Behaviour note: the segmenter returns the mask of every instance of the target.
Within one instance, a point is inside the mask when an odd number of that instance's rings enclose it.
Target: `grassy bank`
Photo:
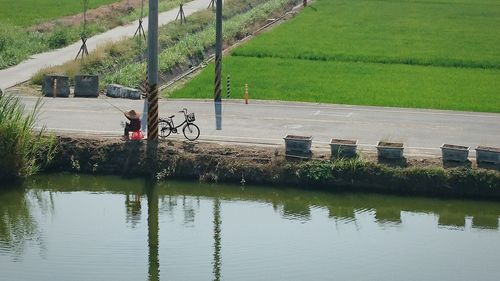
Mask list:
[[[295,17],[233,50],[231,56],[223,61],[224,76],[231,74],[233,97],[241,100],[245,83],[250,85],[250,98],[349,104],[460,110],[469,111],[500,112],[500,37],[494,35],[500,27],[500,6],[497,2],[488,0],[445,1],[438,3],[427,1],[366,1],[318,0]],[[211,98],[213,90],[213,68],[208,68],[183,87],[170,92],[169,96],[175,98]]]
[[[108,45],[90,54],[89,58],[82,63],[78,62],[69,62],[61,66],[50,67],[42,70],[32,78],[32,83],[41,84],[43,75],[47,73],[63,73],[71,77],[78,73],[91,73],[100,75],[103,87],[109,83],[116,83],[136,88],[144,78],[146,71],[146,64],[143,46],[138,45],[136,40],[128,39],[117,43]],[[202,61],[210,52],[215,42],[214,17],[213,12],[209,10],[204,10],[191,15],[188,19],[187,24],[181,25],[175,22],[170,23],[160,28],[159,33],[160,64],[159,65],[161,77],[167,77],[173,73],[176,68],[183,69]],[[239,1],[227,0],[224,6],[223,13],[225,20],[223,32],[225,45],[229,44],[245,36],[257,25],[264,23],[268,17],[282,12],[298,1],[294,0],[274,0],[270,1],[258,0],[251,0]]]
[[[194,179],[204,181],[240,183],[244,179],[247,184],[291,185],[306,189],[318,189],[342,191],[366,191],[397,194],[475,198],[500,199],[500,172],[468,168],[445,169],[436,165],[423,166],[411,163],[405,168],[393,167],[361,159],[347,160],[349,159],[302,161],[287,160],[279,150],[259,147],[237,146],[224,146],[206,143],[160,142],[158,149],[158,161],[152,164],[146,161],[146,143],[136,142],[125,143],[111,140],[60,138],[59,143],[59,150],[51,166],[49,171],[64,171],[131,176],[152,176],[159,180],[174,178]]]
[[[41,105],[40,99],[32,112],[25,114],[25,108],[19,98],[8,95],[0,95],[0,160],[0,181],[12,180],[25,177],[35,173],[50,161],[54,153],[55,143],[55,138],[43,136],[43,131],[35,132],[34,127],[39,109]]]
[[[68,26],[60,24],[56,24],[54,28],[44,32],[32,31],[25,29],[25,26],[13,24],[8,21],[0,21],[0,69],[15,65],[26,59],[31,55],[42,52],[63,47],[78,41],[83,33],[82,26]],[[139,18],[140,8],[136,8],[123,14],[118,13],[106,18],[100,18],[93,22],[87,24],[85,34],[88,37],[101,33],[117,26],[123,25]],[[174,0],[160,0],[159,7],[160,12],[172,9],[178,5],[178,2]],[[81,1],[74,1],[72,5],[77,4],[81,6]],[[118,1],[106,1],[109,3]],[[148,11],[146,6],[145,11]],[[69,1],[62,1],[65,3]],[[25,18],[24,16],[18,18]]]

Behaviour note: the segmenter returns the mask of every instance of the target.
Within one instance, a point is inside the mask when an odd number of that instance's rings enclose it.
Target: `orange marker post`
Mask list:
[[[248,104],[248,84],[245,84],[245,91],[244,96],[245,104]]]

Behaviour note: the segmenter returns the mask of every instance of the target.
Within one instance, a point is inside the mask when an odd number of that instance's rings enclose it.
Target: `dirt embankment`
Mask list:
[[[451,168],[445,169],[438,165],[435,160],[409,159],[404,163],[392,163],[382,164],[374,162],[372,158],[349,160],[330,160],[327,155],[316,155],[317,159],[309,161],[285,158],[283,150],[269,147],[243,146],[171,141],[160,141],[153,150],[156,154],[156,159],[147,155],[147,142],[124,142],[115,140],[92,138],[58,137],[59,148],[54,160],[45,171],[54,172],[67,171],[100,174],[112,174],[126,176],[148,176],[161,180],[170,178],[191,179],[212,182],[224,182],[297,186],[302,188],[350,191],[364,191],[416,195],[500,199],[500,171],[470,168]]]
[[[123,0],[116,3],[102,6],[95,9],[88,10],[86,14],[87,23],[92,23],[102,19],[110,20],[111,19],[118,19],[122,15],[129,14],[136,8],[141,6],[141,0]],[[83,13],[84,12],[77,14],[60,18],[29,27],[28,30],[31,31],[46,32],[54,29],[57,25],[73,27],[77,26],[81,26],[84,20]]]

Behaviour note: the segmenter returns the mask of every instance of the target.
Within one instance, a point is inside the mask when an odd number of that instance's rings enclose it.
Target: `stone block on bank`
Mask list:
[[[500,148],[494,147],[478,146],[476,149],[476,158],[478,163],[483,163],[500,164]]]
[[[43,95],[47,97],[69,97],[70,93],[69,80],[68,76],[53,74],[49,75],[44,75],[42,90]],[[54,92],[54,87],[55,89],[55,95]]]
[[[357,140],[353,140],[335,139],[332,138],[330,142],[331,154],[332,157],[356,157],[357,144]]]
[[[309,158],[313,155],[311,155],[312,136],[305,136],[289,135],[284,136],[285,144],[285,148],[286,156],[295,156],[303,158]]]
[[[441,146],[443,162],[444,161],[454,161],[462,163],[466,162],[468,158],[469,150],[470,148],[466,146],[455,145],[449,144],[444,144]]]
[[[98,97],[99,93],[99,77],[96,75],[76,75],[75,78],[75,83],[74,96],[77,97]]]
[[[378,156],[379,158],[386,159],[398,160],[403,159],[404,144],[402,143],[379,141],[376,147],[377,148]]]
[[[108,84],[106,92],[106,96],[116,98],[138,99],[142,98],[141,97],[141,93],[139,90],[131,88],[116,84]]]

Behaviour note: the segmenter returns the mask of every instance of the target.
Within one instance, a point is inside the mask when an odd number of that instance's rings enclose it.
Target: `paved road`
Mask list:
[[[64,48],[44,53],[34,55],[29,59],[15,66],[6,69],[0,70],[0,89],[6,89],[28,80],[38,71],[46,67],[53,65],[59,65],[74,59],[81,46],[81,42],[77,42]],[[87,44],[89,52],[93,51],[99,46],[111,42],[115,42],[127,37],[132,37],[138,26],[138,20],[128,25],[117,27],[101,34],[95,36],[88,39]],[[210,0],[195,0],[188,3],[184,4],[183,9],[186,17],[200,10],[207,9]],[[175,20],[178,11],[178,7],[169,11],[159,14],[159,26],[164,25]],[[145,18],[143,24],[145,30],[147,31],[148,25],[147,17]]]
[[[287,134],[310,135],[314,137],[313,146],[320,149],[327,149],[330,138],[341,138],[358,139],[362,150],[375,151],[375,145],[380,140],[403,141],[407,147],[406,153],[416,155],[440,155],[439,147],[444,143],[472,146],[485,145],[500,147],[500,114],[409,109],[305,103],[251,101],[247,106],[240,101],[231,101],[223,102],[223,131],[215,130],[214,106],[212,101],[194,100],[160,100],[160,116],[175,114],[174,122],[181,122],[179,111],[184,107],[196,113],[196,122],[201,128],[200,140],[220,141],[257,144],[283,144],[283,137]],[[45,105],[40,116],[39,125],[45,125],[48,129],[63,133],[94,134],[117,137],[123,131],[120,122],[124,120],[123,115],[106,101],[124,110],[134,109],[142,112],[143,101],[138,101],[104,98],[97,99],[83,99],[73,98],[61,99],[45,98]],[[35,101],[35,97],[24,97],[25,104],[32,105]],[[172,137],[182,139],[182,135]]]

